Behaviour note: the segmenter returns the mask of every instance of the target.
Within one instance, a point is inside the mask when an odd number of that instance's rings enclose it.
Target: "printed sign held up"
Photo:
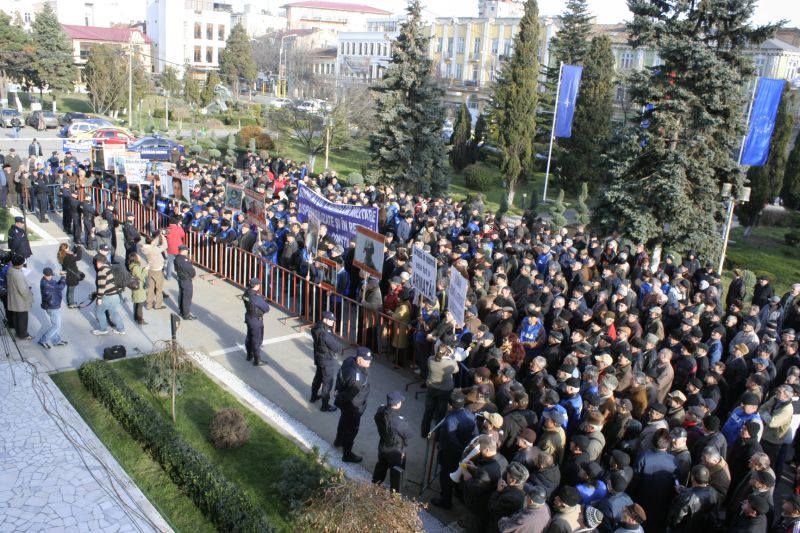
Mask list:
[[[356,228],[356,245],[353,265],[377,278],[381,278],[383,265],[384,255],[385,240],[384,236],[359,225]]]
[[[450,271],[450,275],[448,291],[448,309],[452,314],[456,322],[460,327],[464,322],[464,314],[468,282],[456,268],[451,266]]]
[[[412,268],[411,285],[424,297],[430,302],[436,302],[436,296],[437,266],[436,260],[433,256],[414,246],[412,249]]]

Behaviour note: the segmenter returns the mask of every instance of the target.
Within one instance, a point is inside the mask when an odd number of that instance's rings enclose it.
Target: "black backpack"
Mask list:
[[[140,287],[139,279],[134,276],[121,264],[111,266],[111,270],[116,288],[120,293],[126,287],[132,290],[138,290]]]

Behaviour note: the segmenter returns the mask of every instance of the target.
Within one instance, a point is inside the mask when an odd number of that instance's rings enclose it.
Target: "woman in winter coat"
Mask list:
[[[76,287],[85,276],[79,269],[78,264],[82,256],[82,248],[77,244],[72,250],[67,243],[61,243],[57,255],[57,261],[66,273],[66,281],[67,289],[66,294],[67,308],[78,308],[74,295]]]
[[[131,275],[139,281],[139,288],[131,290],[132,294],[133,311],[135,322],[141,325],[145,325],[148,323],[144,320],[143,313],[144,306],[146,299],[146,295],[145,282],[147,275],[145,267],[141,265],[139,257],[135,251],[128,255],[128,267]]]
[[[411,319],[411,306],[408,300],[410,295],[408,289],[403,289],[399,296],[400,302],[392,314],[393,322],[391,344],[396,351],[397,355],[397,364],[406,359],[406,353],[410,343],[409,338],[408,325]]]

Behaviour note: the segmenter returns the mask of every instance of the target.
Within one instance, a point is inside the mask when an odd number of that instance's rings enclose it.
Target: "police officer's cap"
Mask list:
[[[324,311],[322,314],[322,318],[326,320],[335,320],[335,315],[330,311]]]
[[[188,246],[184,245],[180,245],[178,248],[179,251],[188,250],[189,250]]]
[[[249,284],[250,288],[254,288],[260,285],[261,282],[259,278],[255,277],[254,277],[250,279]]]
[[[387,394],[387,405],[392,406],[397,405],[403,402],[405,399],[404,395],[399,391],[395,390]]]
[[[357,357],[361,358],[368,361],[371,361],[373,357],[371,352],[369,348],[363,347],[359,347],[357,350]]]
[[[128,211],[127,213],[126,211],[126,217],[133,217],[135,216],[133,212],[132,211]]]

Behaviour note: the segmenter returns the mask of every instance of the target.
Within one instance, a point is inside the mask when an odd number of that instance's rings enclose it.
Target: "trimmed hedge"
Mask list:
[[[274,532],[275,528],[269,522],[266,516],[239,487],[225,478],[224,474],[201,453],[190,446],[177,432],[171,424],[140,395],[129,388],[107,362],[99,360],[83,364],[77,371],[82,383],[161,466],[177,486],[190,497],[200,510],[220,531],[241,532]]]
[[[475,163],[464,168],[463,173],[467,188],[480,191],[486,191],[490,189],[497,180],[497,170],[490,167],[482,163]]]

